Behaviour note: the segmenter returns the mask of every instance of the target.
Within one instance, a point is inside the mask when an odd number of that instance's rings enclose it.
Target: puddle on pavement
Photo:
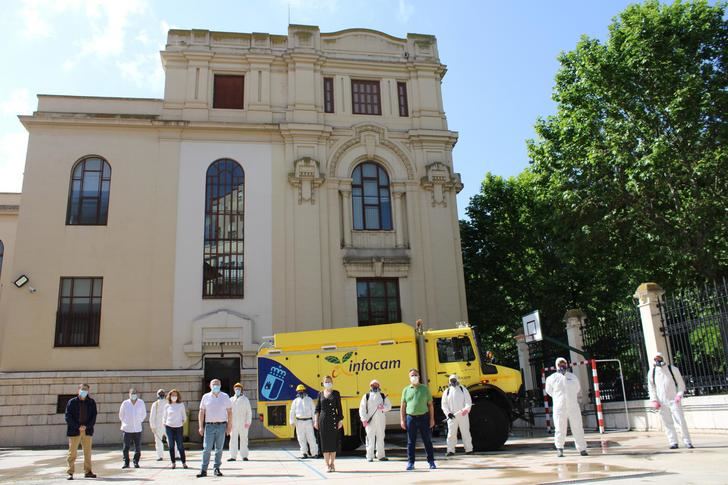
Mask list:
[[[634,468],[600,463],[586,462],[580,462],[578,463],[548,463],[544,465],[542,470],[535,471],[532,473],[524,474],[523,470],[513,470],[503,471],[497,476],[492,478],[511,479],[526,478],[528,483],[537,483],[596,479],[608,477],[625,477],[637,475],[649,474],[654,471],[642,468]]]

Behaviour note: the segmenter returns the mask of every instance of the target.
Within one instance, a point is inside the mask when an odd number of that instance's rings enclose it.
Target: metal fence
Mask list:
[[[659,305],[663,334],[667,341],[671,362],[679,368],[685,380],[688,391],[697,395],[728,393],[728,284],[725,279],[720,282],[698,288],[680,291],[663,298]]]
[[[592,321],[582,327],[584,349],[590,353],[592,358],[601,359],[617,359],[621,361],[625,390],[628,400],[637,400],[647,398],[646,378],[648,371],[648,362],[639,310],[635,305],[625,310],[617,312],[610,317]],[[621,401],[625,398],[620,380],[619,367],[615,365],[602,364],[598,368],[602,401],[608,402],[615,401]]]

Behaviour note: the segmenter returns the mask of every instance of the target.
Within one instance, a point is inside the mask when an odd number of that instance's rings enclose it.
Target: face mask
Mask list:
[[[137,400],[138,397],[137,394],[131,394],[130,397],[131,400],[133,401]]]
[[[221,386],[219,385],[216,385],[212,386],[212,392],[215,393],[219,393],[221,389]]]
[[[449,382],[449,385],[454,387],[458,385],[458,381],[457,380],[453,380]]]
[[[176,396],[171,396],[170,399],[172,402],[176,402],[178,399],[178,397]]]
[[[331,389],[333,387],[333,383],[331,382],[324,382],[324,388],[329,389]]]
[[[86,390],[80,390],[79,392],[79,396],[82,398],[86,398],[88,394],[88,391]]]
[[[377,393],[380,392],[380,388],[378,387],[372,387],[371,390],[371,392]]]
[[[410,382],[414,385],[419,383],[419,376],[410,376]]]
[[[241,395],[241,391],[238,387],[238,389],[235,389],[235,393],[236,397],[239,397]]]
[[[660,367],[664,365],[664,361],[660,361],[656,360],[654,361],[655,365],[656,366]]]
[[[305,393],[303,392],[298,392],[297,395],[299,398],[303,398],[305,395]]]
[[[566,374],[567,370],[567,368],[565,367],[559,367],[558,372],[562,374]]]
[[[164,395],[160,394],[159,396],[158,394],[158,399],[161,400],[162,400],[166,397]]]

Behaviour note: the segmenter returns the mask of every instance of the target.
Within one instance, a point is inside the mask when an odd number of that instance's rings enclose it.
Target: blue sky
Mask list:
[[[605,39],[611,19],[632,2],[617,0],[605,2],[581,0],[522,1],[510,0],[455,1],[415,0],[249,0],[201,2],[197,0],[22,0],[5,3],[0,28],[5,37],[3,44],[4,73],[0,78],[0,191],[21,191],[27,136],[15,115],[34,111],[38,93],[127,97],[163,97],[163,73],[158,53],[164,46],[167,28],[196,28],[226,31],[286,34],[290,7],[290,22],[317,25],[325,32],[361,26],[401,37],[411,32],[437,35],[441,61],[449,67],[443,83],[443,96],[450,129],[461,134],[454,151],[455,170],[461,173],[465,187],[457,199],[461,217],[470,197],[477,193],[486,171],[505,176],[515,175],[528,165],[525,140],[534,136],[533,126],[537,117],[554,113],[551,95],[559,52],[573,49],[582,34]]]

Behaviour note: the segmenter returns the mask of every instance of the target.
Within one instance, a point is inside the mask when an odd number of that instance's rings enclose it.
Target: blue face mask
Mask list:
[[[241,390],[239,389],[235,389],[235,394],[238,398],[241,394]]]
[[[88,394],[88,391],[86,390],[80,390],[79,392],[79,396],[82,398],[86,398]]]
[[[137,400],[138,397],[137,394],[131,394],[130,397],[131,400],[133,401]]]
[[[212,388],[212,392],[215,393],[219,393],[221,389],[221,386],[219,385],[213,385]]]

